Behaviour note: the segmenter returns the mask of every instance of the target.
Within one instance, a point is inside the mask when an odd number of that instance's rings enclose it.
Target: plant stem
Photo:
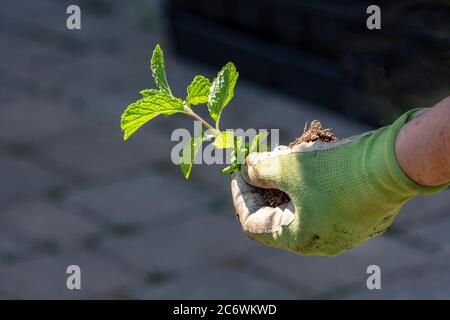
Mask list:
[[[220,132],[219,124],[220,120],[220,114],[216,122],[216,130],[218,130]]]
[[[216,136],[220,133],[220,131],[216,129],[201,117],[194,112],[189,107],[185,106],[185,109],[188,115],[201,122],[204,126],[210,130],[211,130],[211,133]]]

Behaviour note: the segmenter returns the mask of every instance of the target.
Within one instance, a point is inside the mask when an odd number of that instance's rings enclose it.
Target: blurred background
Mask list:
[[[390,231],[335,258],[305,257],[258,245],[243,234],[233,212],[229,190],[229,177],[218,174],[219,166],[195,165],[188,183],[170,160],[172,131],[177,128],[193,129],[193,121],[183,116],[156,119],[138,131],[128,142],[123,142],[118,119],[126,106],[137,99],[139,90],[154,87],[148,61],[157,42],[164,48],[169,82],[176,96],[184,97],[186,87],[197,73],[212,77],[228,61],[234,61],[240,73],[235,95],[220,123],[227,128],[255,128],[280,129],[280,143],[287,144],[303,131],[304,123],[318,118],[340,138],[359,133],[388,123],[410,107],[429,107],[450,94],[450,1],[379,1],[383,29],[370,31],[366,27],[366,7],[372,3],[359,1],[293,0],[173,0],[169,1],[143,0],[124,1],[92,0],[3,0],[0,11],[0,298],[127,299],[218,299],[225,298],[245,299],[450,298],[450,190],[431,196],[417,197],[403,208]],[[382,289],[369,291],[366,286],[366,267],[376,263],[382,271]],[[66,289],[66,266],[79,264],[82,274],[82,290]],[[66,7],[74,3],[81,7],[81,30],[66,29]]]

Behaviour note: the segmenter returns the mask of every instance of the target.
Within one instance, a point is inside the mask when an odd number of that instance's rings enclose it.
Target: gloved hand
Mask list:
[[[329,143],[319,141],[299,144],[292,148],[281,146],[271,152],[253,153],[246,158],[246,164],[242,166],[241,173],[236,173],[232,176],[231,189],[236,213],[243,229],[250,238],[267,245],[288,250],[305,255],[333,256],[358,245],[375,236],[384,233],[391,224],[401,207],[409,200],[419,194],[428,194],[442,190],[447,186],[429,187],[419,185],[406,176],[397,162],[395,154],[395,139],[401,127],[420,110],[415,109],[407,112],[391,125],[358,136]],[[274,188],[284,191],[292,200],[287,204],[274,208],[265,206],[260,190],[256,188]]]

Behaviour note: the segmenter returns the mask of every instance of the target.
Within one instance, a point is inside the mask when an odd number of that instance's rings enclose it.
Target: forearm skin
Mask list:
[[[429,186],[438,186],[450,182],[450,97],[447,97],[425,113],[405,124],[399,133],[396,139],[395,151],[398,163],[408,177],[420,185]]]

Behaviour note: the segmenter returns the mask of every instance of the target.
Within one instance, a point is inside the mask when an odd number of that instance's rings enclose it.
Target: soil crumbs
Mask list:
[[[321,123],[317,120],[313,120],[310,124],[308,129],[306,130],[307,124],[306,122],[305,129],[302,135],[297,138],[289,144],[289,148],[299,144],[303,142],[312,142],[320,140],[324,142],[329,142],[338,141],[337,137],[333,134],[329,128],[323,129]]]

